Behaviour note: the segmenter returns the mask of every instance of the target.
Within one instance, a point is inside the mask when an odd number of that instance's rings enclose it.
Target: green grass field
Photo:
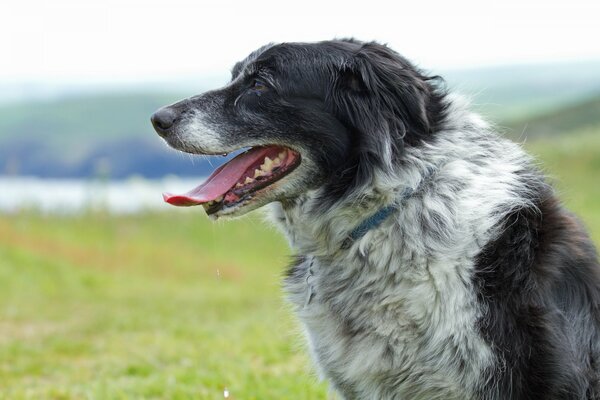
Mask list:
[[[283,299],[279,284],[289,253],[283,239],[256,214],[240,220],[213,224],[197,209],[127,217],[93,214],[67,218],[49,217],[28,213],[0,217],[0,399],[223,399],[226,388],[232,399],[326,399],[326,386],[318,382],[310,367],[299,329]],[[585,220],[596,242],[600,242],[600,130],[591,130],[543,142],[535,142],[527,145],[554,178],[565,203]]]
[[[220,399],[227,387],[233,399],[321,399],[325,392],[310,371],[298,332],[280,295],[279,282],[287,257],[284,242],[277,233],[263,225],[257,216],[227,224],[212,224],[198,210],[120,218],[97,214],[71,218],[47,218],[30,214],[4,217],[0,221],[0,313],[0,398],[115,399],[121,398]]]
[[[526,149],[535,156],[540,165],[556,188],[559,197],[567,207],[576,212],[589,230],[596,244],[600,247],[600,126],[593,128],[571,133],[545,140],[534,141],[525,145]]]

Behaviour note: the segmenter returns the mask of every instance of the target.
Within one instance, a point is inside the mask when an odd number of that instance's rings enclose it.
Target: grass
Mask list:
[[[548,140],[539,140],[528,143],[524,146],[535,156],[555,187],[560,198],[566,206],[577,214],[586,226],[595,242],[600,248],[600,125],[596,128],[587,129],[571,133]]]
[[[116,217],[98,214],[66,218],[45,217],[29,213],[0,219],[0,321],[0,398],[113,399],[125,398],[220,399],[226,387],[233,399],[323,399],[325,391],[311,372],[294,323],[282,299],[279,287],[281,268],[287,261],[286,248],[279,235],[261,225],[257,216],[224,225],[211,225],[197,208],[195,211],[127,217]]]
[[[256,214],[234,222],[211,224],[197,209],[126,217],[92,214],[64,218],[27,213],[0,216],[0,399],[222,399],[227,388],[231,399],[326,399],[326,386],[317,381],[310,367],[299,328],[283,300],[279,284],[281,275],[288,258],[288,250],[280,235],[264,225]],[[584,131],[550,141],[527,144],[528,150],[539,156],[555,181],[565,203],[586,221],[596,242],[600,244],[600,139],[597,131]]]

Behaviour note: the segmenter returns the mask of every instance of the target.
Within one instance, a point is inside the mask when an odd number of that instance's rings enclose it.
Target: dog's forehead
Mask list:
[[[262,54],[268,49],[274,46],[273,42],[263,46],[249,54],[246,58],[238,62],[233,66],[232,70],[232,74],[233,78],[237,77],[241,72],[248,68],[252,68],[253,64],[261,54]]]
[[[352,40],[337,40],[313,43],[291,43],[269,44],[260,48],[253,52],[243,60],[235,64],[232,70],[233,79],[243,72],[250,74],[256,73],[262,69],[279,70],[285,69],[290,70],[296,65],[320,67],[332,64],[341,65],[349,58],[353,56],[360,47],[362,43]]]

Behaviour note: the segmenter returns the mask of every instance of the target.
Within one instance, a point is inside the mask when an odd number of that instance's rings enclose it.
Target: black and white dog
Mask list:
[[[174,148],[189,153],[220,154],[249,149],[215,171],[205,183],[185,195],[164,195],[167,202],[177,205],[203,205],[210,217],[238,216],[269,203],[274,221],[282,227],[297,255],[285,279],[285,288],[305,328],[309,346],[320,373],[344,399],[600,399],[600,268],[593,245],[577,219],[562,207],[534,163],[519,146],[500,137],[459,98],[445,93],[438,78],[426,76],[388,46],[351,40],[336,40],[317,43],[288,43],[264,46],[233,67],[231,82],[223,88],[196,96],[158,110],[151,118],[156,131]]]

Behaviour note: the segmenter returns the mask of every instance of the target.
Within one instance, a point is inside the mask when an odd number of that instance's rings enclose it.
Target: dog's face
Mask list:
[[[346,40],[307,44],[293,43],[265,46],[235,65],[230,83],[223,88],[205,93],[162,108],[151,117],[157,133],[171,146],[185,152],[199,154],[225,154],[245,148],[249,149],[215,171],[204,184],[182,196],[165,195],[165,201],[176,205],[203,205],[210,216],[239,215],[271,202],[292,200],[308,190],[329,186],[329,202],[373,178],[375,169],[391,169],[405,144],[415,143],[429,134],[436,121],[430,117],[436,93],[426,78],[400,56],[383,45]]]

